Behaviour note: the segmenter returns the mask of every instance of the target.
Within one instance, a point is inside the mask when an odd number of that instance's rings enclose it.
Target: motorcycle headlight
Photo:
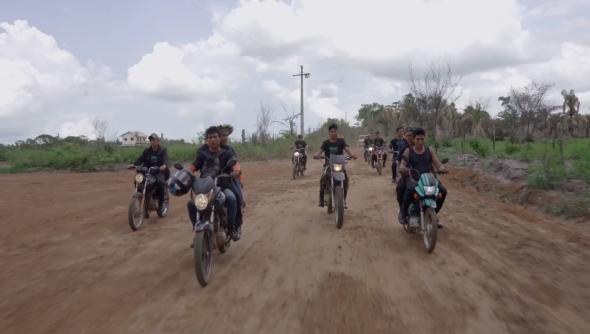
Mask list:
[[[371,147],[370,146],[368,150],[371,152],[373,151],[373,148]]]
[[[199,194],[195,196],[194,202],[198,210],[201,211],[206,209],[208,205],[209,201],[209,197],[205,194]]]
[[[299,152],[295,152],[294,155],[295,157],[299,157],[300,155],[300,153]]]
[[[343,165],[341,164],[334,164],[333,166],[333,170],[336,172],[341,172],[343,168]]]
[[[431,196],[435,194],[436,188],[435,186],[426,186],[424,187],[425,195],[427,196]]]
[[[144,180],[144,175],[143,175],[139,173],[135,175],[135,179],[136,183],[142,183]]]

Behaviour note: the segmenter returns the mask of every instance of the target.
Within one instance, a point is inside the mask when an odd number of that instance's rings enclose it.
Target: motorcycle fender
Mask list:
[[[426,199],[424,199],[424,206],[426,207],[430,207],[436,209],[437,205],[435,200],[428,198]]]
[[[212,224],[209,221],[205,220],[199,220],[195,225],[194,230],[197,232],[201,232],[207,229],[208,230],[212,233],[214,229]]]
[[[345,176],[343,172],[334,172],[333,175],[334,180],[337,181],[341,182],[345,180]]]

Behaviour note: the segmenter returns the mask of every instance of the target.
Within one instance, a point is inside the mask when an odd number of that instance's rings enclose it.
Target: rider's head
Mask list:
[[[219,127],[215,126],[212,126],[207,129],[205,133],[207,142],[209,149],[213,151],[217,151],[220,147],[221,139]]]
[[[396,128],[396,133],[398,138],[402,138],[404,135],[404,128],[401,126],[400,126]]]
[[[377,139],[380,135],[380,132],[378,131],[375,132],[375,136]]]
[[[156,150],[158,149],[160,145],[160,141],[158,135],[154,133],[152,133],[148,138],[150,142],[150,145],[152,149]]]
[[[329,131],[329,135],[331,140],[336,140],[338,137],[338,128],[337,124],[331,124],[328,129]]]
[[[303,138],[303,135],[300,134],[296,137],[300,140],[304,139]]]
[[[227,145],[229,136],[233,131],[233,127],[230,125],[220,125],[219,127],[218,125],[220,137],[220,143],[224,145]]]
[[[405,129],[405,137],[406,141],[412,145],[414,144],[414,135],[413,128],[411,128],[409,127]]]
[[[417,149],[421,149],[424,147],[425,143],[425,130],[422,128],[417,128],[413,131],[414,133],[415,139],[415,146]]]

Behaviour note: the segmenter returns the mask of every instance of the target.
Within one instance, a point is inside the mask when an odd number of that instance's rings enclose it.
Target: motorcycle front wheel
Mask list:
[[[437,237],[437,229],[438,231],[437,218],[436,213],[434,209],[429,207],[425,209],[424,216],[424,225],[423,238],[425,247],[428,253],[432,253],[436,245]]]
[[[128,211],[128,222],[130,227],[134,232],[140,229],[143,223],[144,217],[144,213],[145,209],[142,204],[143,204],[143,197],[137,197],[133,196],[130,201]]]
[[[296,179],[298,174],[299,168],[298,164],[297,163],[293,164],[292,176],[294,180],[295,179]]]
[[[336,222],[337,228],[341,229],[343,225],[344,215],[344,197],[343,188],[339,185],[335,190],[335,200]]]
[[[195,273],[198,281],[204,288],[208,284],[210,277],[212,265],[212,245],[211,234],[209,230],[203,230],[203,231],[195,233],[194,240],[194,246],[193,250],[194,260]]]

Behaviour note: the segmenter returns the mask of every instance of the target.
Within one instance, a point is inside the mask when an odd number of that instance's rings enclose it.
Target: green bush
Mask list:
[[[489,148],[484,144],[478,140],[477,139],[473,139],[469,141],[469,144],[472,150],[479,156],[483,158],[487,157],[489,153]]]
[[[520,151],[520,146],[517,144],[508,142],[504,148],[505,153],[510,156]]]

